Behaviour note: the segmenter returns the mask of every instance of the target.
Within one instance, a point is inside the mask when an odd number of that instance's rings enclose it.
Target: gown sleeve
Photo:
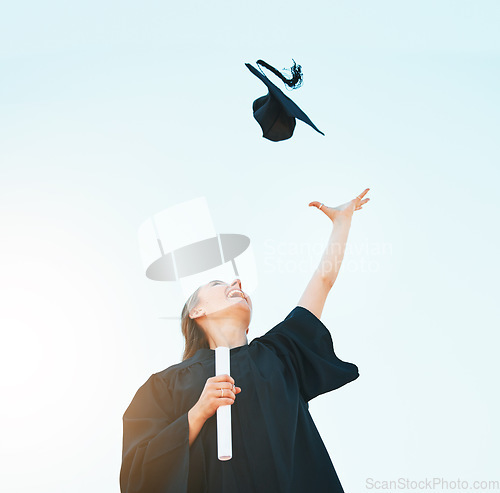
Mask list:
[[[296,306],[283,321],[278,324],[261,337],[257,338],[261,343],[271,348],[296,377],[301,394],[306,402],[324,393],[337,389],[359,377],[358,367],[352,363],[343,361],[338,358],[334,351],[332,338],[330,332],[326,327],[314,314],[304,307]]]
[[[120,487],[122,493],[187,493],[189,466],[189,426],[187,412],[177,417],[172,416],[172,396],[166,382],[159,376],[154,374],[140,387],[123,416],[123,440],[122,463],[120,473]]]

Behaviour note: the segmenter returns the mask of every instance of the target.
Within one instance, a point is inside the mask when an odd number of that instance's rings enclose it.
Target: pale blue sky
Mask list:
[[[183,343],[178,322],[159,317],[178,314],[169,302],[177,295],[176,287],[148,280],[143,273],[136,230],[146,218],[177,203],[205,195],[218,233],[237,232],[251,237],[260,283],[253,296],[254,311],[248,340],[266,332],[294,308],[331,233],[327,217],[307,205],[312,199],[337,206],[369,187],[371,200],[353,219],[345,261],[321,318],[331,331],[338,356],[359,366],[359,380],[310,402],[311,412],[346,491],[367,492],[366,479],[425,478],[497,479],[499,431],[497,277],[499,273],[496,186],[499,174],[500,3],[493,1],[362,1],[318,2],[140,2],[16,2],[2,7],[0,15],[0,151],[1,345],[2,437],[0,452],[6,492],[117,492],[121,453],[121,417],[132,396],[149,375],[179,361]],[[252,101],[268,91],[243,65],[262,58],[281,70],[296,60],[305,72],[303,88],[288,93],[326,136],[298,121],[293,139],[277,143],[266,141],[252,115]],[[310,255],[293,253],[300,244]]]

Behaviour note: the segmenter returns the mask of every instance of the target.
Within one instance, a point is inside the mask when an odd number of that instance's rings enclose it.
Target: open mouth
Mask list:
[[[246,298],[241,290],[235,289],[233,290],[232,290],[227,294],[227,298],[233,298],[240,297],[246,300]]]

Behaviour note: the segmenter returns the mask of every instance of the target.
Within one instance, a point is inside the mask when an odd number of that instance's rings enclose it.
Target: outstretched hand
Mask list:
[[[371,198],[362,199],[370,189],[368,188],[355,198],[348,202],[336,207],[329,207],[316,201],[309,203],[309,206],[315,206],[323,212],[334,222],[339,218],[344,219],[350,219],[352,215],[355,210],[360,210],[364,204],[368,202]]]

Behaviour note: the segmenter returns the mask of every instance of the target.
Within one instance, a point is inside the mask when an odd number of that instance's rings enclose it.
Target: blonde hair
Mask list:
[[[203,348],[210,348],[209,342],[203,329],[196,321],[197,320],[189,318],[189,313],[192,308],[196,306],[199,301],[199,292],[202,286],[200,286],[187,300],[182,310],[181,317],[181,327],[182,333],[185,339],[185,346],[182,361],[194,356],[198,349]]]

